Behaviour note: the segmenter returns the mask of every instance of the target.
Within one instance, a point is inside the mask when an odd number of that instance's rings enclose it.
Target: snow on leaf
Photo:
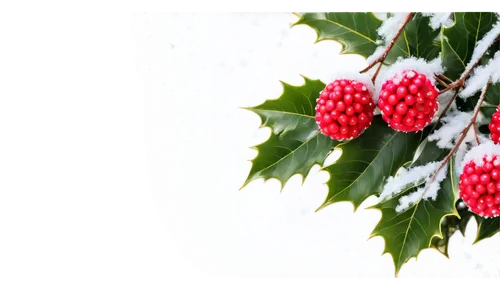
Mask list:
[[[440,120],[444,124],[436,130],[430,135],[427,137],[429,141],[437,141],[436,144],[439,148],[446,149],[451,149],[454,145],[460,136],[463,130],[469,123],[472,117],[472,113],[463,112],[457,111],[453,111]]]
[[[279,179],[282,187],[290,177],[298,173],[305,177],[314,164],[322,164],[332,147],[339,143],[321,134],[314,117],[316,100],[325,84],[318,80],[312,80],[304,77],[305,83],[301,86],[293,86],[283,83],[283,93],[278,99],[268,100],[262,104],[248,109],[256,113],[262,120],[262,127],[268,127],[272,130],[270,138],[265,142],[254,147],[259,153],[252,161],[252,168],[243,186],[256,179],[262,178],[266,180],[272,178]]]
[[[412,192],[417,191],[415,187],[409,188],[403,191],[394,197],[379,203],[371,208],[381,210],[382,216],[379,222],[373,231],[371,237],[380,236],[385,239],[385,246],[384,253],[390,253],[393,259],[395,266],[395,271],[397,275],[403,264],[413,257],[417,257],[421,250],[431,247],[431,242],[434,237],[443,238],[441,230],[441,223],[444,217],[456,214],[455,204],[456,200],[455,190],[458,186],[454,176],[450,176],[453,172],[452,168],[453,164],[449,164],[446,177],[439,185],[439,191],[436,196],[435,200],[429,200],[419,199],[407,209],[401,212],[395,211],[400,202],[400,198]],[[426,142],[424,150],[419,157],[413,164],[416,166],[442,160],[447,153],[443,150],[438,148],[433,142]]]
[[[323,208],[335,202],[344,201],[352,202],[356,209],[368,196],[379,194],[386,178],[395,174],[399,168],[412,159],[418,145],[420,135],[413,133],[408,133],[398,132],[388,127],[386,123],[382,120],[380,116],[375,116],[372,125],[359,137],[338,147],[343,150],[341,157],[333,164],[324,168],[330,175],[330,179],[327,183],[329,190],[327,197],[319,209]]]
[[[497,21],[497,14],[490,12],[457,12],[453,14],[454,24],[449,27],[442,27],[440,36],[442,61],[445,68],[445,75],[452,79],[458,79],[461,74],[465,71],[467,65],[472,57],[473,51],[476,44],[491,28]]]

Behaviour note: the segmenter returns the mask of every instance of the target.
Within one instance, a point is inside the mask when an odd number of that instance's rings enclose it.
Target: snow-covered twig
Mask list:
[[[383,32],[389,35],[393,35],[392,38],[385,48],[385,50],[379,47],[374,54],[376,54],[378,57],[372,61],[366,68],[361,71],[361,74],[369,70],[373,67],[378,63],[383,63],[389,52],[404,29],[406,25],[412,18],[415,13],[412,12],[407,14],[399,28],[395,33],[388,33],[393,30],[389,29],[392,28],[394,22],[396,22],[397,16],[393,21],[386,24],[386,27],[381,27]],[[378,73],[379,72],[375,72],[374,79],[375,79]],[[390,21],[390,17],[386,22]]]
[[[481,59],[494,42],[498,40],[500,36],[500,20],[493,27],[481,40],[477,42],[471,58],[460,78],[452,83],[446,88],[440,91],[440,94],[452,89],[463,86],[466,78],[469,76],[474,69],[479,63]]]
[[[489,84],[486,84],[483,89],[479,99],[474,109],[473,115],[469,123],[462,131],[460,136],[452,149],[442,162],[443,162],[437,170],[435,174],[431,179],[431,182],[435,180],[438,175],[440,171],[450,160],[453,155],[457,150],[460,146],[462,142],[467,135],[469,130],[471,127],[475,122],[480,110],[480,108],[484,100]],[[424,196],[426,191],[425,189],[422,193],[422,199]]]

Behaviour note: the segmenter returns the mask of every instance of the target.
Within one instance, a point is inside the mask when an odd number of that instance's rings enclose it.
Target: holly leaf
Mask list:
[[[440,30],[433,30],[429,25],[429,17],[423,17],[420,13],[416,13],[412,20],[408,22],[400,36],[397,39],[393,47],[386,57],[385,64],[393,64],[399,56],[405,58],[412,56],[429,60],[431,60],[437,57],[441,48],[440,46],[436,44],[435,39],[439,36]]]
[[[425,200],[421,199],[408,209],[399,213],[396,211],[400,198],[417,190],[418,186],[409,188],[392,198],[386,200],[372,207],[381,211],[382,215],[381,219],[373,231],[371,237],[380,236],[384,238],[385,242],[385,248],[383,253],[390,253],[393,259],[395,266],[395,272],[397,276],[403,264],[413,257],[417,257],[420,251],[431,246],[431,240],[436,236],[443,239],[441,228],[441,223],[444,217],[457,214],[455,207],[456,198],[455,191],[457,184],[453,175],[453,160],[450,160],[448,168],[448,176],[441,184],[441,188],[437,196],[436,200],[429,199]],[[424,164],[430,162],[441,160],[447,151],[439,152],[428,152],[425,150],[438,149],[434,142],[425,142],[426,146],[413,166]]]
[[[437,250],[447,257],[448,257],[448,248],[449,240],[453,234],[457,231],[461,232],[464,237],[467,224],[473,216],[471,212],[466,208],[461,208],[457,207],[459,202],[456,203],[456,208],[458,212],[458,216],[445,216],[441,223],[441,227],[442,237],[437,236],[433,237],[431,243],[431,247]]]
[[[487,118],[491,118],[491,117],[496,111],[497,106],[500,104],[500,83],[496,83],[490,85],[485,95],[485,102],[481,107],[481,111],[483,115]]]
[[[383,22],[372,13],[301,13],[298,21],[291,26],[304,24],[315,30],[317,34],[317,42],[325,40],[333,40],[338,42],[343,46],[339,54],[358,54],[366,58],[372,54],[377,47],[376,41],[378,36],[377,30]]]
[[[312,80],[304,77],[305,83],[301,86],[293,86],[282,82],[283,88],[283,93],[278,99],[266,101],[260,105],[246,109],[253,111],[261,118],[262,123],[261,127],[268,127],[272,130],[269,140],[252,148],[258,149],[258,154],[252,161],[252,167],[243,187],[253,180],[261,178],[265,180],[272,178],[278,179],[283,187],[287,180],[295,174],[302,174],[303,181],[314,164],[322,164],[329,152],[338,142],[333,140],[326,136],[322,135],[315,120],[315,109],[316,101],[325,84],[318,80]]]
[[[481,40],[484,35],[490,30],[492,26],[497,20],[497,14],[489,12],[458,12],[453,14],[454,20],[454,25],[450,27],[441,29],[441,50],[442,64],[445,69],[445,75],[452,79],[458,79],[460,75],[464,72],[466,66],[471,58],[477,41]]]
[[[329,190],[327,197],[324,202],[318,209],[319,210],[335,202],[344,201],[348,201],[353,203],[355,209],[367,198],[371,195],[379,194],[381,190],[383,183],[388,176],[394,175],[401,166],[412,159],[418,144],[420,138],[420,134],[398,132],[388,127],[386,123],[382,120],[380,116],[375,116],[371,126],[359,137],[338,147],[343,151],[341,157],[333,164],[324,168],[330,175],[330,179],[327,183]]]
[[[500,231],[500,217],[490,218],[485,218],[475,215],[476,219],[478,223],[478,231],[477,236],[474,243],[476,243],[484,239],[491,237]]]

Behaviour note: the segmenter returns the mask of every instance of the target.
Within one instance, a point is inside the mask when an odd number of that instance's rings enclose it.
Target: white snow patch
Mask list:
[[[500,51],[497,51],[492,59],[486,65],[482,66],[477,66],[474,70],[472,74],[466,82],[465,88],[460,92],[460,97],[465,99],[473,95],[487,84],[491,80],[492,83],[496,83],[500,81]]]
[[[422,13],[423,17],[424,16],[430,17],[429,27],[430,26],[434,31],[442,27],[440,26],[449,27],[453,25],[453,21],[451,18],[451,14],[453,13]]]
[[[397,32],[402,25],[408,13],[392,13],[392,16],[387,19],[383,21],[382,25],[377,29],[378,33],[384,41],[385,44],[381,46],[378,46],[374,53],[367,58],[367,62],[371,63],[382,55],[387,47],[390,43],[392,39],[396,36]]]
[[[435,82],[434,78],[434,74],[440,74],[444,72],[443,68],[441,65],[441,58],[439,55],[437,58],[427,63],[424,59],[412,57],[406,58],[399,58],[391,67],[386,70],[383,74],[381,73],[376,82],[375,89],[380,92],[382,84],[386,81],[395,77],[396,81],[400,77],[401,77],[404,71],[413,70],[417,72],[425,75],[431,82]]]
[[[384,46],[377,46],[377,47],[373,54],[368,57],[367,60],[370,64],[378,58],[382,56],[387,47],[387,45],[382,45]]]
[[[479,145],[474,147],[468,152],[466,154],[463,159],[461,164],[460,169],[464,169],[463,168],[467,162],[474,161],[475,165],[481,166],[483,165],[483,161],[482,159],[486,156],[490,156],[495,155],[500,156],[500,145],[496,145],[491,141],[489,140]]]
[[[467,65],[464,72],[462,76],[469,70],[473,67],[474,63],[481,58],[486,51],[491,45],[500,33],[500,21],[499,21],[493,25],[491,30],[487,33],[485,34],[481,40],[476,43],[476,46],[473,52],[471,59]]]
[[[446,177],[448,170],[448,163],[441,168],[434,178],[430,175],[426,180],[424,186],[420,188],[408,195],[402,196],[399,200],[399,204],[396,208],[396,212],[401,212],[407,209],[422,199],[430,199],[434,200],[437,198],[438,192],[440,189],[440,184]],[[442,162],[437,162],[438,166],[437,165],[436,170]]]
[[[407,170],[403,168],[398,170],[397,174],[393,177],[389,177],[380,195],[379,200],[382,201],[388,198],[390,198],[398,194],[405,189],[416,186],[422,182],[422,180],[428,180],[437,169],[442,162],[432,162],[425,165],[411,168],[412,169]]]
[[[437,141],[436,144],[439,148],[444,149],[452,149],[454,145],[460,136],[463,130],[469,123],[472,118],[472,113],[469,113],[457,111],[453,111],[443,118],[441,120],[444,124],[438,129],[428,136],[428,141]]]
[[[386,43],[391,41],[397,33],[397,32],[402,25],[408,13],[392,13],[392,16],[383,22],[381,26],[377,30],[379,35],[384,39],[385,39]]]

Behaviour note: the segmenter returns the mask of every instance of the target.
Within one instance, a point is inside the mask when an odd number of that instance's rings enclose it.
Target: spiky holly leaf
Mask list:
[[[362,56],[367,57],[373,53],[377,46],[377,30],[383,21],[375,17],[373,13],[303,13],[299,15],[299,20],[291,26],[304,24],[314,29],[317,34],[317,42],[325,40],[333,40],[339,42],[342,46],[341,54],[358,54]]]
[[[449,240],[453,234],[457,231],[461,232],[462,235],[465,235],[465,231],[467,224],[470,220],[473,215],[467,208],[460,208],[456,205],[458,216],[448,216],[443,218],[441,225],[441,230],[443,237],[436,236],[432,238],[431,247],[437,250],[447,257],[448,257],[448,248]],[[457,204],[461,201],[459,200]]]
[[[319,209],[323,208],[335,202],[344,201],[348,201],[353,203],[355,209],[367,198],[371,195],[379,194],[381,190],[383,183],[388,176],[394,175],[397,170],[404,164],[411,161],[418,145],[420,135],[416,133],[408,133],[398,132],[388,127],[386,123],[382,120],[380,116],[375,116],[372,125],[359,137],[339,147],[342,151],[342,155],[334,164],[324,168],[330,175],[330,179],[327,184],[329,188],[329,191],[326,199]]]
[[[373,231],[371,237],[380,236],[384,238],[385,242],[385,246],[384,253],[390,253],[393,258],[396,276],[404,263],[413,257],[417,257],[420,251],[431,246],[432,238],[436,236],[443,238],[440,227],[442,219],[446,216],[452,215],[456,215],[456,211],[455,207],[456,197],[454,189],[457,188],[454,176],[450,176],[453,172],[453,160],[450,160],[449,168],[447,177],[442,183],[436,199],[419,200],[412,206],[406,210],[399,213],[396,211],[400,198],[417,190],[417,187],[411,187],[392,198],[386,200],[372,207],[381,211],[382,215],[381,219]],[[444,152],[430,152],[440,150],[433,142],[425,142],[426,146],[418,158],[412,166],[417,166],[431,162],[442,160]]]
[[[410,22],[408,22],[400,36],[399,36],[390,52],[389,52],[385,61],[386,64],[392,64],[400,57],[406,58],[412,56],[429,60],[431,60],[437,57],[441,48],[434,40],[439,36],[439,30],[433,30],[429,25],[429,17],[425,17],[418,13],[417,13]]]
[[[490,218],[484,218],[476,215],[476,220],[478,223],[478,231],[477,236],[474,243],[476,243],[484,239],[491,237],[500,231],[500,217]]]
[[[304,77],[305,83],[300,86],[293,86],[283,82],[283,93],[278,99],[266,101],[262,104],[248,109],[256,113],[262,120],[262,127],[269,127],[272,131],[269,139],[265,142],[254,147],[259,152],[254,160],[248,177],[243,186],[256,179],[261,178],[265,180],[272,178],[278,179],[283,186],[289,178],[296,174],[301,174],[304,178],[314,164],[322,164],[328,153],[338,142],[322,135],[315,120],[315,109],[316,101],[325,84],[318,80],[312,80]]]
[[[464,72],[466,66],[470,60],[477,41],[481,40],[484,35],[491,29],[492,25],[496,23],[497,19],[496,13],[486,12],[462,12],[458,13],[453,13],[454,21],[454,25],[447,28],[442,28],[441,33],[441,54],[443,67],[445,68],[445,75],[452,79],[458,79],[460,75]]]

